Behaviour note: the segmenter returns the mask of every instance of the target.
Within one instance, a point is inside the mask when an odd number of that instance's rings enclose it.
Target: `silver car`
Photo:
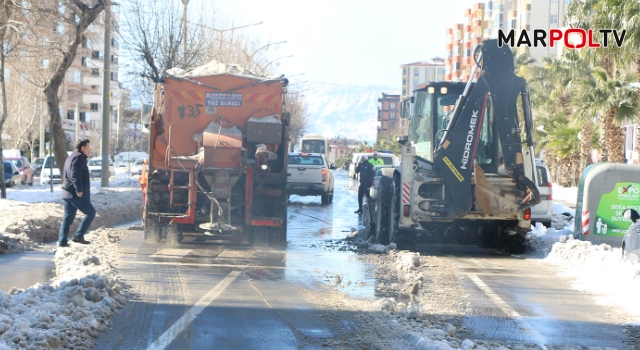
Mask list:
[[[549,179],[549,171],[546,165],[540,160],[536,160],[537,179],[537,183],[541,198],[541,202],[532,208],[531,213],[531,220],[532,224],[539,222],[548,228],[551,227],[551,222],[554,214],[553,207],[552,185]]]

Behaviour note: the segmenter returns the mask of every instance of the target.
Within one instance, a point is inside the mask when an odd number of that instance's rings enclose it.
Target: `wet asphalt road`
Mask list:
[[[110,329],[98,337],[96,349],[309,349],[322,348],[325,340],[342,336],[350,329],[350,313],[345,313],[335,322],[305,301],[309,291],[326,288],[340,288],[350,295],[369,298],[376,295],[373,267],[358,260],[354,252],[340,249],[340,240],[361,226],[361,219],[352,212],[357,208],[356,196],[344,171],[336,171],[334,204],[322,206],[319,198],[292,196],[288,211],[288,247],[284,250],[257,249],[246,244],[243,239],[186,236],[180,247],[170,247],[142,242],[142,234],[135,232],[121,243],[121,275],[137,292],[136,297],[114,318]],[[463,323],[472,338],[545,344],[553,348],[566,345],[628,349],[628,334],[606,307],[596,305],[592,296],[572,289],[570,281],[557,276],[557,270],[537,260],[501,255],[475,247],[441,246],[420,247],[421,254],[434,256],[457,267],[462,278],[459,283],[467,293],[469,304]],[[23,288],[51,277],[51,254],[44,251],[0,257],[0,287],[6,291],[13,284]],[[350,285],[331,286],[335,274],[354,282]]]

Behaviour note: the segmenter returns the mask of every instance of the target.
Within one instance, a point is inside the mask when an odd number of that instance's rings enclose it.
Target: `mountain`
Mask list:
[[[372,85],[348,85],[317,82],[310,82],[305,84],[304,96],[308,105],[309,121],[305,133],[317,133],[329,137],[336,137],[340,136],[363,141],[375,142],[377,133],[377,114],[378,104],[377,100],[381,97],[383,92],[389,94],[399,94],[398,89],[390,86]]]

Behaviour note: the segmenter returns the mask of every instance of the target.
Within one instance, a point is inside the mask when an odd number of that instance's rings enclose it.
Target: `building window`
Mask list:
[[[79,115],[79,121],[82,122],[86,122],[87,120],[86,116],[86,112],[80,112]]]
[[[92,60],[88,57],[82,57],[82,66],[85,67],[90,67],[92,66],[91,61]]]
[[[434,81],[435,79],[435,69],[433,68],[428,68],[428,80],[430,81]]]
[[[507,30],[509,31],[515,29],[516,29],[517,21],[516,19],[510,19],[508,22],[508,26]]]
[[[389,117],[390,120],[395,120],[395,112],[390,112]]]
[[[406,76],[407,74],[407,69],[408,68],[404,67],[402,72],[403,76]]]
[[[391,110],[395,110],[396,108],[396,103],[390,103],[389,105],[389,109]]]
[[[414,76],[418,76],[419,74],[419,68],[415,67],[413,71],[414,72]]]
[[[112,37],[111,42],[112,47],[118,47],[118,44],[117,39],[113,38]]]
[[[99,110],[99,104],[97,103],[90,103],[90,111],[93,112],[98,112]]]
[[[118,63],[118,57],[115,55],[111,55],[111,63],[116,64]]]
[[[455,65],[455,69],[453,70],[458,71],[460,70],[460,62],[456,62]]]
[[[100,59],[102,58],[102,54],[101,51],[92,51],[92,58],[96,59]]]
[[[111,81],[118,81],[118,73],[116,72],[111,72]]]
[[[74,110],[68,110],[67,113],[67,119],[70,120],[74,120],[75,116],[75,114]]]
[[[395,122],[391,122],[390,124],[390,128],[393,128],[391,129],[395,128]]]
[[[43,62],[43,66],[41,67],[45,68],[48,68],[49,66],[49,61],[48,59],[44,59]]]
[[[444,81],[445,69],[441,68],[438,69],[438,73],[437,80],[440,81]]]
[[[93,68],[91,73],[92,77],[98,77],[100,76],[100,72],[98,68]]]
[[[459,56],[460,54],[460,47],[458,46],[457,45],[454,49],[454,56]]]
[[[79,71],[71,70],[73,71],[69,71],[68,80],[70,82],[80,83],[81,81],[81,75]]]
[[[407,95],[407,91],[404,87],[402,90],[402,95],[405,96]]]
[[[408,79],[404,78],[402,80],[402,85],[405,86],[406,86],[407,82],[407,80]]]
[[[470,49],[465,49],[464,52],[464,58],[466,58],[470,57]]]
[[[451,50],[447,50],[446,52],[446,56],[447,58],[451,58],[453,55]]]
[[[551,15],[550,18],[550,24],[557,24],[558,22],[558,15]]]
[[[83,37],[82,47],[84,48],[91,49],[92,47],[92,41],[89,39],[85,37]]]

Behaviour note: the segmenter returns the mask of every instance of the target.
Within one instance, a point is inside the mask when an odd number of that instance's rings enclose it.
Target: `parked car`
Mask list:
[[[22,184],[21,183],[21,176],[19,171],[17,167],[12,161],[4,160],[4,175],[6,187],[10,187]]]
[[[44,185],[52,183],[55,184],[61,184],[61,175],[55,160],[54,156],[48,155],[50,156],[46,156],[41,170],[40,177],[40,184]]]
[[[91,179],[93,180],[94,179],[101,178],[102,172],[102,158],[91,158],[93,159],[89,159],[87,164],[89,169]],[[110,163],[109,170],[109,175],[110,177],[114,175],[113,163],[112,162],[110,158],[109,163]]]
[[[45,158],[35,158],[31,164],[34,171],[34,176],[40,176],[40,174],[44,161]]]
[[[355,173],[355,169],[365,155],[369,159],[373,156],[373,152],[368,152],[366,153],[356,153],[353,155],[352,162],[349,169],[349,176],[354,179],[358,180],[359,178],[358,174]],[[393,154],[388,153],[384,153],[378,152],[378,158],[382,159],[385,165],[390,166],[394,166],[398,165],[398,161],[397,157]]]
[[[324,205],[332,203],[334,191],[334,178],[332,170],[336,168],[335,164],[328,165],[325,155],[321,153],[305,153],[293,152],[288,154],[288,172],[287,185],[288,193],[303,196],[321,196],[321,201]]]
[[[134,175],[141,175],[142,169],[143,164],[145,159],[143,158],[136,160],[131,168],[131,174]],[[148,172],[148,167],[147,170]]]
[[[552,185],[549,179],[549,171],[546,165],[540,160],[536,160],[537,179],[537,183],[541,198],[541,202],[532,208],[531,213],[531,218],[532,224],[539,222],[548,228],[551,227],[551,223],[553,216],[553,206]]]
[[[4,160],[9,161],[15,164],[19,171],[21,178],[21,184],[27,184],[33,187],[34,177],[34,171],[30,163],[26,157],[5,157]]]

